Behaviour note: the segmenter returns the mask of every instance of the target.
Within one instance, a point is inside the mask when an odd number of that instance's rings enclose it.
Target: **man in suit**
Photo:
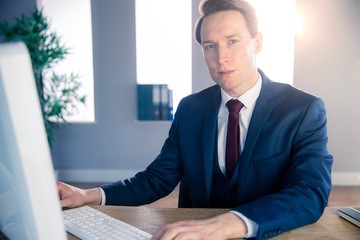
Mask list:
[[[184,98],[179,105],[167,139],[159,155],[145,170],[126,180],[104,185],[99,188],[84,190],[58,182],[63,207],[73,207],[85,204],[140,205],[152,202],[169,194],[180,183],[179,207],[194,207],[199,208],[220,207],[231,208],[229,212],[210,219],[198,221],[184,221],[164,226],[154,234],[153,239],[226,239],[240,237],[268,238],[298,227],[315,222],[322,214],[327,202],[331,187],[331,168],[333,159],[327,150],[326,114],[323,100],[285,84],[272,82],[256,65],[256,56],[262,49],[262,36],[258,31],[255,11],[245,0],[209,0],[201,3],[203,14],[196,27],[196,40],[200,43],[210,74],[216,85]],[[238,131],[240,135],[236,144],[238,155],[234,170],[229,169],[227,159],[227,134],[229,113],[227,102],[231,99],[237,99],[244,105],[236,115],[240,116]]]

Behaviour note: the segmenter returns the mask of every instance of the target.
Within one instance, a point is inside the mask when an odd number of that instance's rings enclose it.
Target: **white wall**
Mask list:
[[[357,12],[360,8],[360,0],[300,0],[298,4],[298,11],[303,16],[304,24],[304,31],[296,38],[294,85],[321,97],[325,102],[327,109],[328,123],[329,149],[334,157],[333,175],[334,183],[343,184],[360,185],[360,162],[359,158],[360,140],[360,46],[360,17]]]

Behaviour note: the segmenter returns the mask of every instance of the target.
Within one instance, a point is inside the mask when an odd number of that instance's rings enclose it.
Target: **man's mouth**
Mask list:
[[[231,74],[236,70],[222,70],[224,71],[219,71],[218,74],[222,76],[226,76]]]

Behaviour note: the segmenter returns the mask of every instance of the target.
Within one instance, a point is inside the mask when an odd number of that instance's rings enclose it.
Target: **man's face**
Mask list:
[[[262,36],[259,34],[253,38],[249,31],[244,18],[240,12],[232,10],[214,13],[204,18],[201,28],[201,37],[203,53],[211,76],[216,83],[226,92],[233,97],[238,97],[255,85],[258,78],[256,63],[256,54],[261,51],[262,43]]]

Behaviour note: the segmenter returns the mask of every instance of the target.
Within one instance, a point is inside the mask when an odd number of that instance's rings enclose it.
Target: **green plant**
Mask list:
[[[69,51],[60,41],[60,37],[57,36],[55,32],[50,31],[49,20],[44,16],[43,11],[35,10],[30,17],[23,15],[19,18],[16,18],[15,24],[12,25],[7,22],[0,23],[0,32],[4,37],[4,41],[23,41],[28,48],[31,60],[42,111],[46,130],[49,144],[52,145],[54,139],[53,130],[59,126],[59,122],[65,122],[66,117],[74,115],[77,109],[76,106],[79,103],[85,104],[87,96],[79,95],[78,90],[82,87],[78,80],[79,76],[72,73],[68,75],[56,73],[53,68],[56,64],[65,58]]]

